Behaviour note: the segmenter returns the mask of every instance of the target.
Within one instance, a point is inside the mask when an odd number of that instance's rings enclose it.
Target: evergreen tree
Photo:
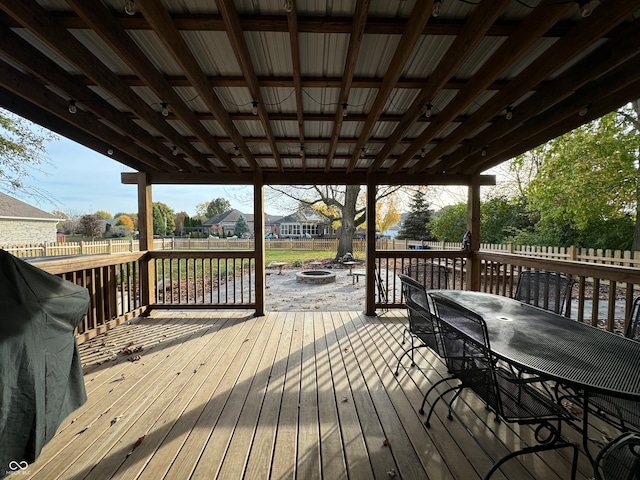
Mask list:
[[[241,238],[245,233],[249,233],[250,231],[249,227],[244,216],[240,215],[237,220],[234,226],[234,233],[237,237]]]
[[[417,190],[412,199],[411,209],[407,217],[403,223],[397,235],[397,239],[422,240],[432,240],[432,236],[428,225],[431,220],[432,212],[429,208],[425,193],[421,190]]]

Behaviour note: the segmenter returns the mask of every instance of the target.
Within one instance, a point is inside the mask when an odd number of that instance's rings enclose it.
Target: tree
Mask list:
[[[134,229],[134,225],[133,221],[130,216],[123,214],[119,216],[116,219],[115,225],[118,226],[122,226],[126,227],[131,231],[135,230]]]
[[[124,215],[128,217],[132,220],[133,224],[133,228],[132,230],[134,231],[138,229],[138,215],[137,213],[133,213],[119,212],[114,215],[114,219],[115,217],[116,219],[121,216]]]
[[[103,226],[103,222],[94,214],[92,215],[84,215],[80,217],[79,222],[78,232],[82,235],[86,237],[90,237],[93,239],[102,236],[104,230]]]
[[[96,211],[94,215],[95,215],[100,219],[105,220],[114,218],[109,212],[102,210],[98,210],[100,211]]]
[[[183,235],[186,227],[191,225],[186,225],[190,219],[187,213],[183,211],[174,214],[175,232],[178,235]]]
[[[175,230],[174,213],[172,209],[162,202],[154,202],[152,205],[153,231],[154,235],[164,236]]]
[[[624,219],[637,209],[638,199],[638,160],[640,144],[640,131],[631,127],[625,116],[614,112],[561,136],[534,150],[533,154],[541,158],[540,168],[536,176],[526,188],[526,194],[533,209],[540,212],[540,220],[536,227],[538,239],[544,244],[565,246],[572,245],[597,247],[601,245],[586,244],[587,239],[593,240],[592,233],[595,229],[604,235],[598,243],[608,248],[621,248],[614,240],[619,234],[612,229],[614,225],[619,228]]]
[[[250,230],[246,220],[244,216],[241,214],[236,221],[234,227],[234,233],[237,237],[241,238],[244,234],[249,233],[250,233]]]
[[[429,226],[431,232],[439,241],[448,242],[460,242],[468,228],[467,225],[467,207],[466,203],[456,203],[458,204],[445,206],[433,215],[433,219],[430,221]]]
[[[400,220],[401,216],[397,209],[397,202],[392,197],[388,197],[376,203],[376,232],[384,232],[394,225]]]
[[[208,219],[214,217],[227,211],[231,209],[231,204],[227,199],[221,198],[216,198],[210,202],[207,206],[206,211],[206,218]]]
[[[399,230],[397,238],[401,239],[422,240],[431,240],[432,236],[428,225],[431,220],[432,212],[426,199],[426,195],[423,189],[417,189],[413,195],[412,202],[409,213]]]
[[[46,155],[46,143],[57,138],[54,134],[0,108],[0,189],[9,192],[22,191],[34,197],[47,198],[47,193],[24,182],[31,175],[31,171],[48,162]]]
[[[196,205],[196,212],[195,217],[201,220],[206,220],[220,214],[225,212],[231,209],[231,204],[227,199],[223,198],[216,198],[209,202],[201,202]]]
[[[538,218],[537,212],[530,212],[525,198],[521,197],[513,198],[508,198],[504,196],[497,196],[481,202],[481,242],[491,244],[508,243],[512,243],[517,237],[525,232],[532,233]]]
[[[304,208],[310,207],[322,214],[335,229],[339,228],[338,246],[335,259],[341,259],[347,253],[353,253],[353,238],[357,228],[365,226],[366,216],[366,199],[361,193],[361,185],[314,185],[312,186],[288,187],[269,187],[269,192],[272,197],[281,202],[285,199],[296,203]],[[392,195],[401,188],[396,186],[378,187],[376,194],[377,201]]]

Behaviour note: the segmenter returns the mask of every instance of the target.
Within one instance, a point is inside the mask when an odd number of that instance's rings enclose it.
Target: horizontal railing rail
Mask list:
[[[247,309],[256,307],[256,281],[255,256],[253,251],[151,251],[147,253],[154,273],[155,283],[152,287],[155,295],[155,301],[150,308],[240,308]]]
[[[558,272],[572,277],[577,283],[573,290],[568,310],[569,315],[579,321],[620,333],[624,332],[633,300],[639,292],[640,280],[640,269],[634,267],[567,260],[525,257],[521,255],[481,251],[474,255],[481,263],[481,290],[501,295],[512,297],[515,293],[518,277],[523,270],[537,269]]]
[[[46,271],[86,288],[90,296],[90,305],[87,313],[76,329],[76,336],[79,344],[105,331],[134,318],[142,313],[145,306],[141,304],[141,296],[140,263],[143,256],[139,253],[112,255],[98,255],[79,257],[69,257],[53,259],[37,259],[29,262]]]
[[[466,289],[466,263],[469,253],[465,251],[431,250],[398,250],[394,251],[386,250],[377,250],[375,254],[376,290],[376,300],[375,304],[377,309],[396,308],[405,307],[398,274],[406,274],[408,266],[415,265],[421,262],[431,262],[437,265],[443,265],[448,269],[449,281],[448,289]]]
[[[242,250],[198,251],[165,250],[158,251],[32,259],[30,263],[88,289],[91,297],[89,311],[77,329],[78,342],[82,342],[141,314],[148,308],[256,308],[256,289],[261,287],[256,277],[255,252]],[[480,290],[513,298],[520,272],[530,269],[550,270],[570,276],[576,281],[567,314],[579,321],[620,333],[624,331],[633,299],[640,293],[640,269],[629,266],[532,257],[493,251],[468,252],[460,250],[375,250],[375,309],[400,308],[404,306],[398,273],[405,273],[408,266],[418,262],[430,262],[447,267],[449,274],[449,289],[467,289],[470,256],[480,264]],[[150,305],[143,304],[144,292],[153,292]],[[142,275],[148,265],[151,274]],[[151,286],[145,283],[151,278]]]

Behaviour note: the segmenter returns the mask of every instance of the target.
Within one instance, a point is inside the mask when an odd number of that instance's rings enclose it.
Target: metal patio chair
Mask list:
[[[588,405],[589,413],[596,416],[607,423],[624,432],[631,429],[636,430],[640,430],[640,403],[635,401],[598,393],[590,393],[588,400]],[[631,311],[625,331],[625,336],[634,340],[640,341],[640,297],[636,297],[633,302]],[[565,387],[569,393],[562,395],[558,395],[559,399],[563,400],[567,399],[582,406],[584,403],[584,392]]]
[[[640,297],[636,297],[633,302],[631,311],[625,331],[625,336],[634,340],[640,341]]]
[[[461,383],[442,392],[431,405],[425,424],[428,428],[430,418],[438,401],[445,398],[448,393],[454,393],[453,397],[448,403],[449,413],[447,418],[451,418],[452,403],[464,388],[469,388],[481,398],[487,407],[495,413],[497,420],[524,425],[535,425],[535,437],[539,443],[510,453],[497,460],[484,478],[487,479],[508,460],[524,454],[563,448],[573,448],[573,457],[571,479],[575,478],[578,456],[578,446],[564,439],[561,435],[562,421],[572,419],[571,414],[559,405],[555,401],[538,378],[528,378],[520,376],[516,371],[503,365],[492,353],[486,323],[482,317],[449,300],[434,296],[433,300],[436,313],[436,318],[443,346],[445,361],[450,372]]]
[[[428,290],[439,289],[447,289],[449,285],[449,269],[444,265],[432,262],[433,261],[418,261],[411,263],[405,267],[404,274],[421,284],[425,288]]]
[[[526,270],[520,273],[516,289],[515,299],[547,310],[567,316],[572,291],[575,281],[565,275],[550,271],[538,270]]]
[[[422,286],[425,290],[443,289],[447,289],[449,285],[449,271],[446,266],[429,261],[417,261],[411,263],[405,267],[404,275],[410,278]],[[402,345],[406,340],[406,335],[411,333],[408,327],[403,333]]]
[[[398,360],[398,364],[395,373],[396,377],[398,375],[402,360],[407,355],[411,355],[411,366],[415,366],[414,357],[414,349],[426,347],[430,348],[437,354],[441,356],[442,352],[442,348],[433,317],[432,307],[430,305],[430,301],[424,286],[419,283],[415,280],[403,274],[398,274],[402,284],[402,290],[404,299],[407,309],[409,324],[405,332],[408,332],[411,342],[411,347],[405,350]],[[403,345],[405,342],[405,334],[403,333]]]
[[[603,447],[595,459],[594,472],[596,480],[640,480],[640,434],[636,433],[624,433]]]

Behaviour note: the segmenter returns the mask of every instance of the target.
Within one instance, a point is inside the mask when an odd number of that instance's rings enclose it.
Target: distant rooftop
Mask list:
[[[3,193],[0,193],[0,218],[18,218],[23,219],[54,220],[58,221],[63,220],[56,216]]]

